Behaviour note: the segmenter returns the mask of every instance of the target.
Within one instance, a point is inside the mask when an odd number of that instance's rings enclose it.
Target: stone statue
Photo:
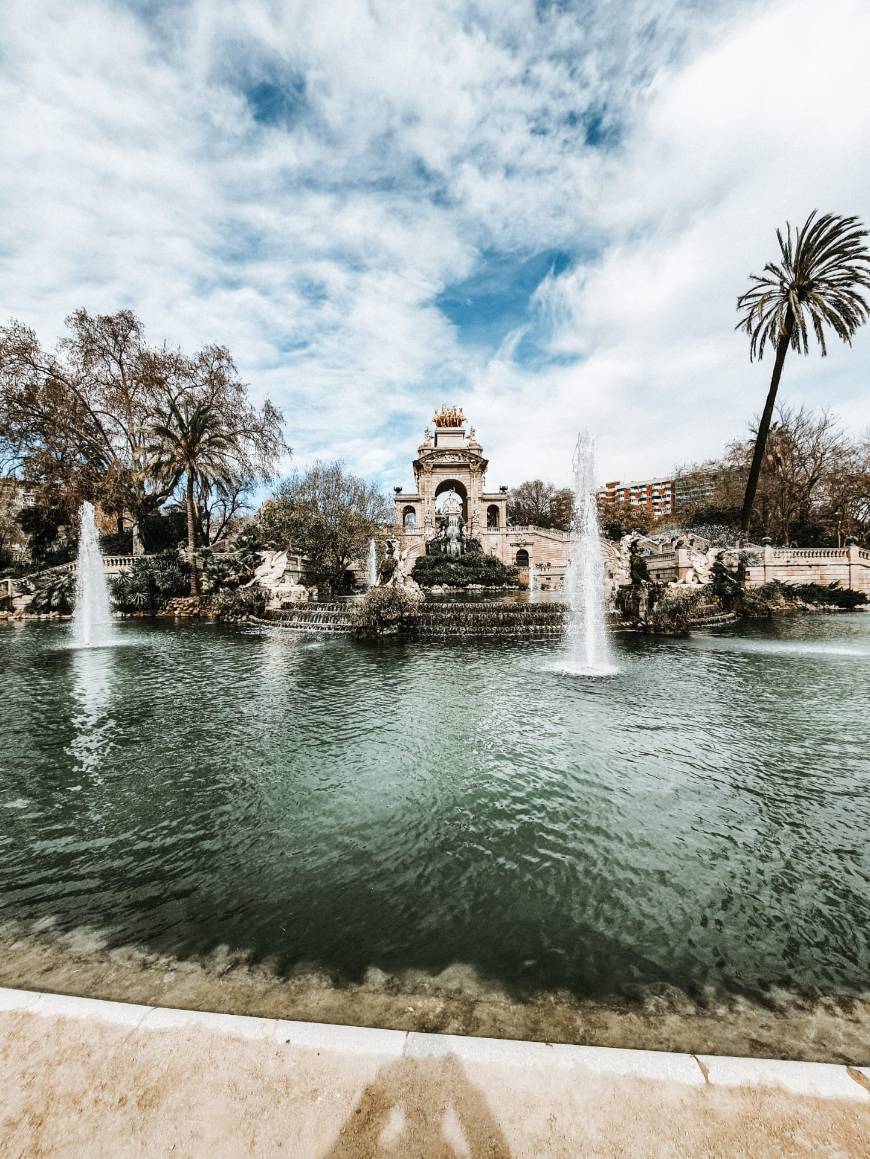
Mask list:
[[[379,578],[380,585],[402,588],[409,594],[415,596],[422,596],[421,589],[410,573],[412,569],[409,565],[409,557],[413,547],[408,547],[402,552],[399,539],[392,538],[385,541],[385,556]]]
[[[437,427],[459,427],[463,425],[466,420],[465,416],[461,408],[456,406],[450,406],[443,404],[433,417],[433,421]]]
[[[630,544],[629,551],[629,563],[630,579],[632,586],[637,586],[650,580],[649,570],[645,559],[641,552],[637,539]]]
[[[464,522],[462,518],[463,502],[455,491],[451,488],[442,507],[442,513],[447,517],[443,535],[445,554],[450,558],[458,558],[462,555],[464,546]]]

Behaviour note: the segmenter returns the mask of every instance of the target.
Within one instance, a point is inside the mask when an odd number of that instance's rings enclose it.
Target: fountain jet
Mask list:
[[[573,461],[574,513],[573,518],[571,556],[566,577],[566,588],[569,606],[568,637],[576,669],[591,674],[601,674],[615,671],[606,622],[604,583],[604,564],[601,546],[595,486],[595,466],[594,443],[587,431],[578,435]]]
[[[86,501],[80,506],[80,528],[78,552],[75,603],[72,628],[74,641],[77,646],[84,647],[104,645],[111,643],[113,635],[112,615],[95,518],[94,505]]]

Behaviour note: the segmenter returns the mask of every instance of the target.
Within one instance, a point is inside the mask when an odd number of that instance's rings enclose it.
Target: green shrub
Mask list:
[[[354,631],[357,636],[372,638],[388,635],[408,636],[415,632],[419,615],[420,599],[398,587],[373,587],[356,606],[354,613]]]
[[[228,554],[209,554],[206,560],[203,575],[207,588],[215,592],[224,589],[236,589],[253,579],[255,569],[259,562],[259,556]]]
[[[176,507],[164,512],[156,511],[145,515],[140,523],[140,534],[146,553],[161,553],[176,550],[179,546],[187,543],[187,527],[186,512],[181,508]]]
[[[55,613],[68,614],[73,610],[75,587],[75,575],[67,571],[60,571],[39,576],[28,584],[32,594],[25,611],[41,614]]]
[[[267,594],[262,588],[254,587],[238,589],[224,588],[218,591],[211,600],[212,611],[219,620],[233,620],[246,618],[250,616],[261,617],[264,613],[266,604]]]
[[[866,594],[847,588],[842,588],[837,581],[827,585],[815,583],[803,584],[784,584],[775,580],[755,588],[742,589],[735,606],[741,614],[750,618],[767,618],[790,602],[800,602],[809,606],[832,607],[848,610],[870,603]]]
[[[842,588],[837,580],[828,585],[814,583],[798,585],[784,585],[783,594],[785,598],[794,597],[809,605],[833,606],[844,609],[852,609],[858,606],[866,605],[870,601],[866,594],[849,588]]]
[[[423,587],[441,585],[458,588],[466,588],[472,585],[487,587],[518,586],[517,569],[504,566],[496,557],[475,551],[455,559],[440,555],[423,555],[415,560],[412,578]]]
[[[100,536],[100,550],[103,555],[123,556],[132,554],[133,548],[133,540],[132,531],[128,530],[113,534]]]
[[[776,611],[782,608],[785,602],[783,586],[777,581],[771,581],[757,587],[743,588],[735,595],[730,605],[742,616],[753,619],[762,619],[769,618]]]
[[[691,621],[705,598],[704,590],[697,586],[676,586],[667,588],[663,595],[657,600],[649,616],[648,627],[651,632],[663,634],[685,634],[689,629]]]
[[[129,572],[110,578],[110,589],[113,602],[118,610],[128,612],[147,612],[153,615],[164,608],[170,599],[176,596],[186,595],[189,591],[189,565],[172,549],[154,556],[135,558]]]

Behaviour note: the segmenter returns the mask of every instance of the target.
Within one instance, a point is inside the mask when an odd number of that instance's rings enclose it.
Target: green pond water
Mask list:
[[[859,994],[870,982],[870,614],[807,617],[680,640],[616,636],[618,674],[599,680],[568,675],[560,642],[364,644],[205,624],[119,622],[116,647],[75,651],[67,624],[37,623],[0,628],[0,921],[23,929],[100,930],[107,941],[184,957],[228,946],[287,971],[308,963],[351,981],[368,969],[437,971],[461,961],[515,994],[565,988],[580,997],[614,997],[654,983],[756,996],[777,985],[812,994]]]

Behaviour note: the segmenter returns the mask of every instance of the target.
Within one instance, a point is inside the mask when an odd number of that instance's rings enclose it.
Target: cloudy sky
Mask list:
[[[136,310],[152,337],[193,349],[212,340],[228,344],[256,396],[268,395],[283,408],[297,463],[333,455],[382,484],[411,483],[409,459],[437,403],[463,404],[490,457],[491,486],[537,476],[564,481],[578,427],[596,434],[601,478],[638,478],[717,453],[762,405],[770,366],[749,364],[746,340],[734,331],[736,294],[775,252],[775,226],[818,208],[870,218],[870,6],[863,0],[414,0],[244,0],[6,0],[0,44],[0,313],[27,321],[50,343],[73,308]],[[855,432],[870,424],[870,326],[850,349],[837,346],[826,360],[790,358],[782,396],[817,407],[829,404]]]

